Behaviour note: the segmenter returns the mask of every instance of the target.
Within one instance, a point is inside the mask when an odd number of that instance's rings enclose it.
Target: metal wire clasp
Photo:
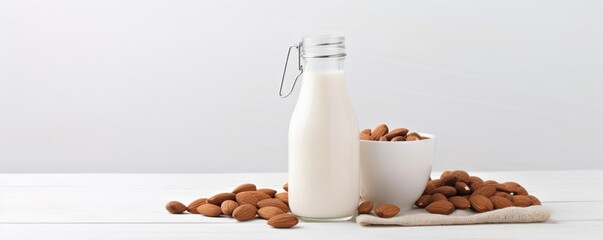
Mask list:
[[[282,77],[279,90],[279,95],[281,98],[285,98],[291,94],[297,82],[299,77],[302,75],[303,71],[303,67],[301,63],[301,52],[302,42],[298,43],[300,44],[292,45],[289,47],[285,63]],[[282,91],[284,83],[287,68],[290,55],[292,48],[296,48],[298,53],[298,68],[300,72],[299,73],[295,78],[293,83],[290,89],[287,93],[283,95]]]

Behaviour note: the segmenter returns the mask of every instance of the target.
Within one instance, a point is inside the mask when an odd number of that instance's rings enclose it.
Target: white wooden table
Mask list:
[[[305,239],[328,238],[351,239],[580,239],[603,239],[603,169],[590,171],[470,172],[483,178],[501,181],[516,181],[525,186],[531,194],[538,196],[553,215],[547,223],[521,224],[501,224],[419,227],[363,227],[351,221],[336,223],[314,223],[302,222],[292,229],[275,229],[268,226],[263,219],[240,223],[230,218],[209,218],[194,214],[171,215],[163,207],[170,200],[179,200],[186,204],[199,197],[209,196],[214,193],[229,191],[240,183],[251,182],[261,187],[268,187],[281,190],[282,184],[287,181],[285,173],[248,174],[0,174],[0,239],[184,239]]]

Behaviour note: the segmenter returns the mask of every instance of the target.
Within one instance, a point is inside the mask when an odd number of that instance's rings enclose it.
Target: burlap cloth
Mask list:
[[[482,224],[487,223],[520,223],[543,222],[548,220],[550,216],[549,211],[544,207],[540,205],[527,207],[510,207],[491,211],[483,213],[477,213],[470,210],[457,210],[450,215],[432,214],[423,209],[413,209],[407,212],[403,212],[392,218],[381,218],[373,215],[365,214],[357,215],[356,222],[362,225],[389,225],[412,226],[447,225]]]

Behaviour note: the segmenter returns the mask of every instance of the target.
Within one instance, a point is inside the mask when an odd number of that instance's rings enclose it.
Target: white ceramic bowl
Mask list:
[[[414,203],[421,195],[425,187],[430,175],[434,156],[436,139],[434,135],[419,133],[420,135],[429,137],[430,139],[409,142],[403,141],[393,142],[360,140],[360,154],[361,182],[362,188],[361,193],[363,198],[374,202],[376,206],[385,203],[390,203],[395,204],[400,207],[401,211],[407,211],[411,209]]]

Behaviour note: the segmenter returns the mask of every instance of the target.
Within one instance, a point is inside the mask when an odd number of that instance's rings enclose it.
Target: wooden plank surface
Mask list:
[[[244,234],[249,239],[283,238],[344,237],[349,239],[384,238],[453,238],[528,239],[545,236],[550,239],[595,238],[603,234],[603,172],[599,170],[580,171],[476,172],[472,174],[488,179],[519,182],[533,194],[539,197],[552,214],[550,221],[536,224],[499,224],[460,226],[414,227],[362,227],[350,221],[341,223],[300,223],[295,229],[283,230],[272,229],[262,220],[240,223],[230,218],[209,218],[191,214],[174,215],[166,213],[163,207],[167,201],[178,200],[187,203],[199,197],[205,197],[214,193],[229,191],[242,182],[254,182],[260,187],[268,187],[282,191],[281,186],[286,180],[286,173],[240,174],[0,174],[0,239],[81,239],[120,238],[127,237],[131,239],[180,239],[197,237],[232,238]]]
[[[272,239],[298,239],[302,240],[315,239],[441,239],[530,239],[600,239],[603,223],[599,221],[592,221],[538,224],[501,224],[424,227],[364,227],[354,223],[303,223],[292,229],[274,229],[269,227],[261,220],[254,221],[235,225],[231,224],[34,224],[0,225],[0,238],[5,239],[41,239],[54,240],[83,239],[92,240],[123,239],[168,239],[172,240],[185,239],[255,239],[259,240]]]

